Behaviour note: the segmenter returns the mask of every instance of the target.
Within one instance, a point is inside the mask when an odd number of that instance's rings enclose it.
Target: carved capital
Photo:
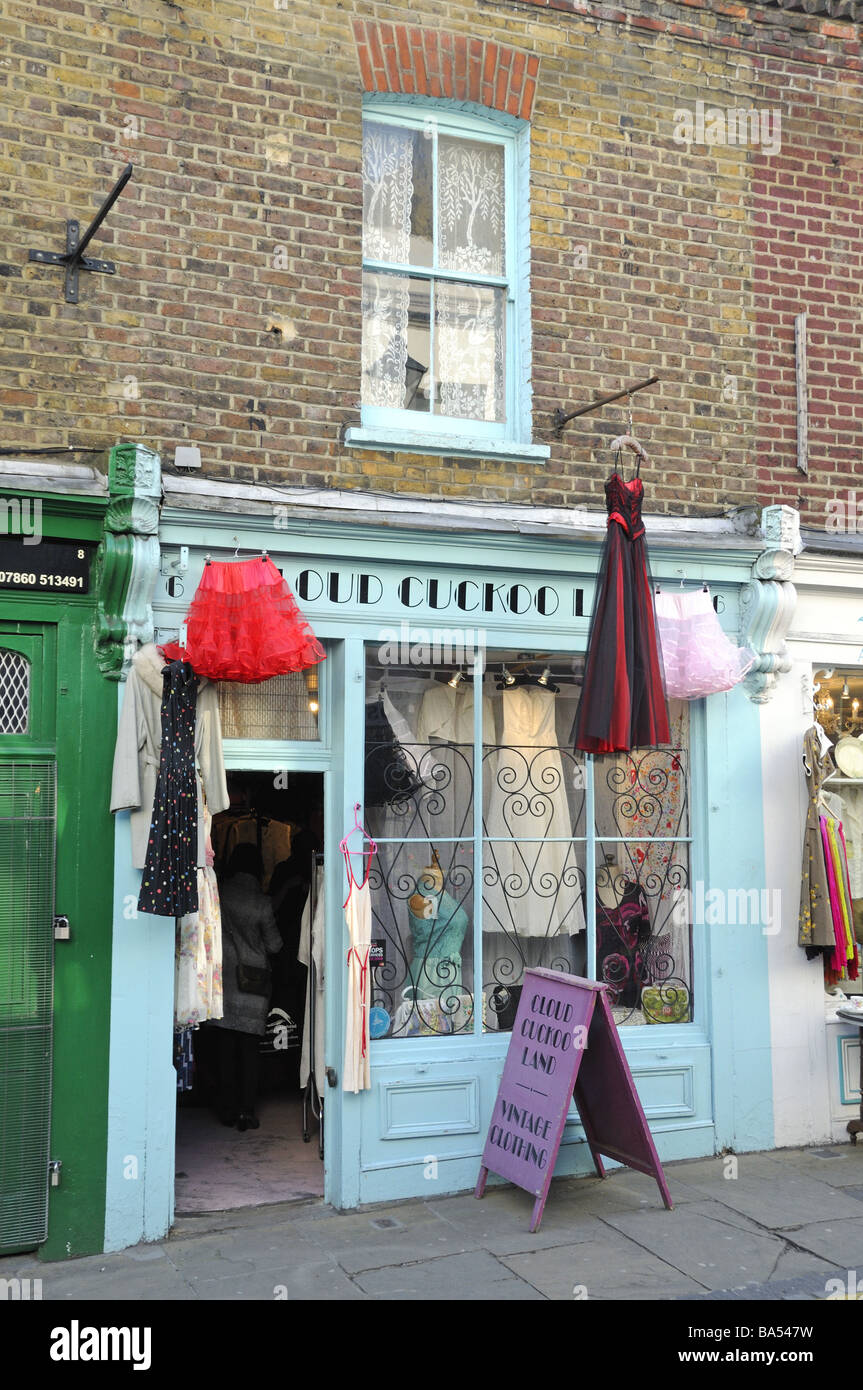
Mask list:
[[[762,509],[761,526],[766,550],[781,550],[790,552],[793,557],[800,553],[803,547],[800,532],[800,517],[797,509],[784,505],[773,505]]]
[[[109,461],[109,491],[112,498],[129,496],[159,498],[161,494],[161,463],[159,454],[142,445],[130,443],[117,445],[110,450]]]

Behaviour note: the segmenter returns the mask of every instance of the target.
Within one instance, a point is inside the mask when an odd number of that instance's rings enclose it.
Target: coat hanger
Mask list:
[[[708,593],[710,592],[709,587],[706,581],[701,581],[701,592]],[[660,583],[655,584],[655,594],[659,595],[662,591]],[[683,590],[686,582],[684,578],[680,578],[680,589]]]
[[[640,469],[642,462],[648,463],[649,459],[645,449],[631,434],[624,434],[615,438],[612,442],[610,448],[617,455],[616,466],[618,465],[621,452],[624,447],[632,451],[637,456],[638,462],[636,470],[636,477],[640,477]]]
[[[248,552],[250,557],[259,556],[263,564],[268,558],[268,550],[253,549]],[[235,560],[239,559],[240,555],[240,546],[236,536],[232,538],[236,546],[233,556],[228,558]],[[205,565],[209,565],[212,561],[211,553],[205,554]]]
[[[354,804],[355,825],[349,829],[339,844],[339,849],[349,863],[349,855],[353,852],[369,855],[369,861],[376,852],[378,847],[375,841],[359,821],[358,815],[361,805],[359,802]],[[348,843],[350,836],[359,831],[368,844],[363,844],[359,850],[352,851]]]

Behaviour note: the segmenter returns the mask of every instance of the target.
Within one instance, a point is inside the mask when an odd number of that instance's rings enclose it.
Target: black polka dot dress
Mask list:
[[[197,873],[197,791],[195,765],[195,738],[197,687],[196,676],[189,662],[173,661],[164,668],[161,710],[161,743],[159,771],[138,907],[140,911],[152,914],[178,917],[198,910]]]

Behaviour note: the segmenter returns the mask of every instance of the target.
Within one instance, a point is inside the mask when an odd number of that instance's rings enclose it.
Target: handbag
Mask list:
[[[237,985],[241,992],[264,996],[268,996],[271,988],[272,977],[270,967],[251,966],[238,962],[236,967],[237,973]]]

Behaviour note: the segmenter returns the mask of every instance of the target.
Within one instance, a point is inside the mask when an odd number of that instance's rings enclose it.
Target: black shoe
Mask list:
[[[260,1121],[254,1113],[251,1112],[247,1113],[241,1113],[237,1121],[237,1128],[241,1133],[248,1129],[255,1130],[260,1127]]]

